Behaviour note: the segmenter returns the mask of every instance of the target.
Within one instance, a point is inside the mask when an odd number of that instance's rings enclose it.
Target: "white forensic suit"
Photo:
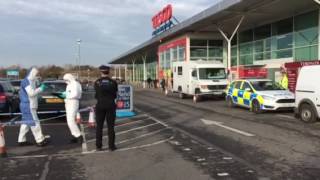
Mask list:
[[[67,123],[71,133],[75,138],[79,138],[81,135],[80,129],[76,123],[76,119],[77,113],[79,109],[79,100],[81,99],[82,89],[80,84],[75,78],[72,74],[66,73],[63,78],[66,81],[67,85],[65,95],[65,107],[66,111]]]
[[[27,143],[26,136],[26,135],[31,128],[34,137],[37,144],[43,146],[45,141],[49,136],[44,137],[46,136],[43,135],[39,120],[37,113],[38,105],[38,94],[42,92],[44,90],[44,86],[43,85],[38,88],[37,89],[35,84],[37,79],[38,70],[35,68],[31,68],[31,69],[25,78],[21,82],[19,95],[20,97],[20,109],[22,114],[22,118],[20,130],[18,139],[18,143]]]

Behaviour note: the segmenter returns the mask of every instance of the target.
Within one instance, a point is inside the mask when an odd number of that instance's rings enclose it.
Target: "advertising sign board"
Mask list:
[[[131,85],[118,85],[118,89],[117,104],[117,111],[133,111],[133,89]]]

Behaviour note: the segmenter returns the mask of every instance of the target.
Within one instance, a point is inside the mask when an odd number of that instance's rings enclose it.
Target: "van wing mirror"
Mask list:
[[[249,92],[253,91],[249,88],[245,88],[245,91]]]

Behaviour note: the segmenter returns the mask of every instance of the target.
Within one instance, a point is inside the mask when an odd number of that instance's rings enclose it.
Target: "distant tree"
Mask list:
[[[62,75],[64,71],[64,68],[60,67],[61,66],[51,65],[47,65],[49,66],[45,66],[39,67],[39,69],[41,76],[43,79],[52,78],[57,79],[61,78]]]

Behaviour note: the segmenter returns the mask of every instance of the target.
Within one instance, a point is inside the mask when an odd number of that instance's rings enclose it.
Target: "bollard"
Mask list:
[[[89,115],[88,126],[92,128],[95,127],[95,123],[96,123],[95,119],[95,115],[93,107],[92,109],[91,107]]]
[[[82,123],[81,116],[81,115],[78,111],[76,118],[76,122],[77,124],[81,124]]]
[[[2,158],[7,157],[7,154],[5,146],[4,130],[4,126],[0,125],[0,157]]]

